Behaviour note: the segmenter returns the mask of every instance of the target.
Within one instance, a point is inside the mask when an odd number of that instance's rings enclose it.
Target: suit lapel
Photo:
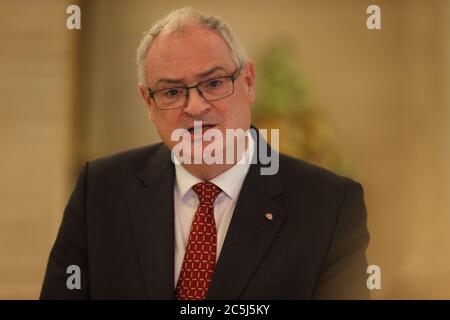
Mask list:
[[[131,211],[132,223],[140,260],[144,275],[146,287],[149,299],[174,299],[174,204],[173,199],[174,169],[170,159],[170,151],[162,144],[160,148],[149,160],[144,170],[140,173],[139,179],[144,183],[139,186],[138,196]]]
[[[274,198],[283,193],[281,180],[278,175],[264,176],[260,174],[261,165],[259,162],[251,165],[242,187],[224,242],[207,296],[208,299],[237,299],[245,288],[282,225],[286,217],[285,212],[275,203]],[[141,182],[132,205],[131,214],[133,229],[139,253],[140,262],[143,270],[147,292],[149,299],[174,299],[174,253],[175,247],[174,236],[174,207],[173,194],[175,179],[175,173],[174,166],[170,158],[170,150],[162,144],[159,149],[149,160],[145,168],[139,175]],[[269,212],[273,215],[272,221],[266,217]]]
[[[242,187],[218,261],[207,295],[207,299],[238,299],[247,284],[260,263],[286,218],[285,212],[274,202],[274,198],[282,193],[282,184],[278,175],[264,176],[260,174],[260,163],[251,165]],[[266,217],[268,213],[272,214],[272,219]]]

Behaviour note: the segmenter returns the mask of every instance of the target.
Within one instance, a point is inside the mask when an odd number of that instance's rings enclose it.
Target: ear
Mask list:
[[[147,87],[143,85],[139,85],[139,87],[138,88],[141,96],[145,102],[147,106],[148,114],[149,119],[152,121],[154,120],[153,117],[153,107],[154,107],[152,99],[149,96]]]
[[[255,79],[254,64],[250,61],[249,60],[246,64],[244,71],[245,93],[251,104],[255,101],[256,94],[255,96]]]

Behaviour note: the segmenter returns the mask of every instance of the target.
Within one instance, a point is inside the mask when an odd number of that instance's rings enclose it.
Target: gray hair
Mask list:
[[[240,66],[248,60],[244,51],[230,27],[225,21],[215,16],[207,14],[189,7],[184,7],[171,12],[166,16],[155,23],[148,31],[144,32],[144,35],[137,50],[137,57],[136,61],[137,67],[137,73],[139,84],[146,85],[144,62],[149,48],[155,37],[162,31],[169,33],[180,31],[194,24],[198,24],[204,27],[219,33],[228,45],[231,51],[233,59],[238,66]]]

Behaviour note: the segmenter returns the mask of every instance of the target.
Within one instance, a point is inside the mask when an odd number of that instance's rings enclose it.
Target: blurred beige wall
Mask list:
[[[159,1],[82,1],[82,31],[65,30],[65,3],[58,1],[22,1],[1,3],[0,31],[7,46],[1,46],[0,79],[2,171],[0,202],[0,298],[36,298],[48,255],[76,169],[87,159],[158,141],[157,134],[148,121],[145,106],[138,95],[134,66],[135,51],[141,35],[152,23],[172,9],[188,4],[221,16],[232,26],[251,58],[256,59],[273,39],[286,36],[298,47],[298,57],[310,86],[310,96],[336,129],[342,150],[353,169],[353,177],[364,184],[369,212],[369,227],[372,239],[369,249],[369,263],[380,265],[382,272],[382,289],[373,293],[373,298],[450,298],[450,205],[447,198],[450,193],[450,36],[450,7],[447,1],[287,1]],[[365,26],[367,5],[377,3],[382,9],[382,31],[369,31]]]
[[[1,0],[0,8],[0,153],[0,298],[36,298],[40,289],[44,269],[50,246],[60,222],[61,214],[67,200],[68,187],[72,188],[70,177],[72,150],[72,127],[75,71],[74,60],[77,53],[74,43],[74,36],[65,29],[65,12],[68,2],[64,1],[8,1]]]

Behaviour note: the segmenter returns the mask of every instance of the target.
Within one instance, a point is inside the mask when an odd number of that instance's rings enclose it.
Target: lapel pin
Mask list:
[[[273,214],[269,212],[265,214],[266,219],[270,221],[274,220],[273,219]]]

